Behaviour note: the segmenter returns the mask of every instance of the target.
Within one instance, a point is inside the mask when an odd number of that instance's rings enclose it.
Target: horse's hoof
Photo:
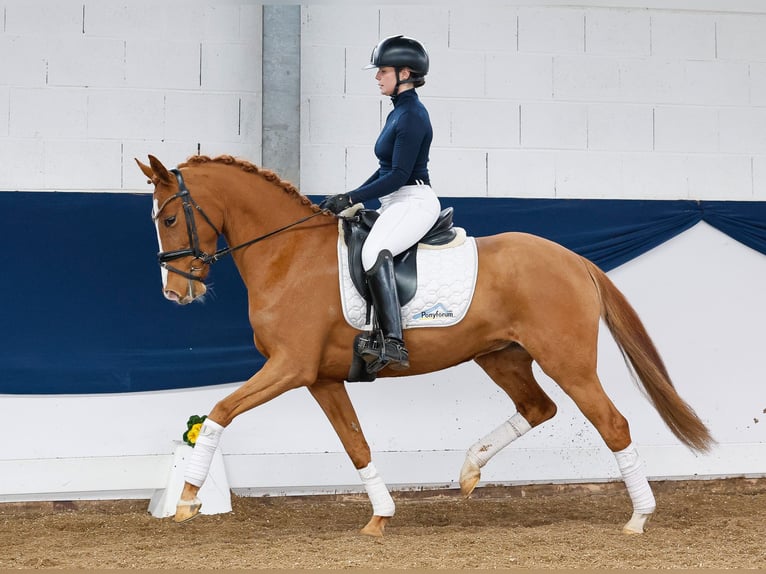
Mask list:
[[[385,527],[390,518],[391,517],[376,516],[374,515],[365,527],[361,529],[360,533],[365,535],[377,537],[382,537],[384,534]]]
[[[479,466],[477,465],[467,457],[460,472],[460,477],[459,479],[461,492],[464,498],[468,498],[471,494],[479,482],[481,477],[481,471]]]
[[[646,514],[634,512],[630,520],[624,525],[622,532],[629,535],[643,534],[645,526],[651,516],[651,512]]]
[[[173,520],[177,523],[181,523],[189,521],[199,515],[202,504],[200,500],[196,497],[191,500],[179,500],[176,507],[176,512]]]

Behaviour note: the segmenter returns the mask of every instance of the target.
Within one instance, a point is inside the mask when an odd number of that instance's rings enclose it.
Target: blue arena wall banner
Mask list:
[[[0,394],[68,394],[133,392],[194,387],[242,381],[253,375],[265,362],[254,347],[248,319],[245,288],[230,257],[222,259],[211,271],[212,294],[202,303],[181,307],[165,300],[161,292],[155,228],[150,218],[151,195],[60,192],[0,192],[0,224],[5,249],[0,276],[1,325],[0,352]],[[454,206],[456,224],[475,237],[507,231],[523,231],[549,238],[590,259],[608,271],[636,257],[702,221],[766,255],[766,202],[528,199],[498,198],[442,198],[443,207]]]

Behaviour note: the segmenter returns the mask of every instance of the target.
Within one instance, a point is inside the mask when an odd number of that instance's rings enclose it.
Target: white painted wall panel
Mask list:
[[[0,78],[4,79],[2,83],[7,86],[41,87],[45,85],[47,73],[46,52],[45,41],[33,36],[22,36],[7,34],[0,36]]]
[[[301,75],[301,88],[302,92],[314,95],[329,95],[343,93],[345,88],[348,93],[354,93],[346,84],[346,76],[360,78],[362,74],[354,73],[363,67],[367,62],[358,54],[357,60],[347,62],[347,51],[343,46],[337,45],[328,46],[324,45],[318,45],[301,53],[301,66],[306,70],[321,70],[321,73],[309,73]],[[370,93],[370,87],[373,83],[374,72],[365,75],[369,81],[364,84],[365,89],[361,93]],[[347,64],[351,69],[348,74],[346,68]]]
[[[89,90],[87,94],[87,133],[89,138],[106,140],[127,138],[141,140],[161,140],[165,133],[164,117],[165,111],[165,99],[163,93],[146,90],[113,90]]]
[[[46,188],[73,191],[79,191],[90,188],[103,189],[119,189],[121,185],[121,143],[116,140],[97,140],[87,139],[79,140],[51,139],[44,142],[44,184]],[[88,169],[82,169],[87,165]]]
[[[7,137],[9,133],[10,107],[10,89],[7,87],[0,87],[0,138]]]
[[[751,63],[749,66],[750,88],[750,104],[754,106],[762,106],[766,105],[766,63]]]
[[[726,60],[753,61],[766,62],[766,36],[762,33],[766,27],[766,15],[760,14],[731,14],[720,16],[717,22],[717,57]]]
[[[733,108],[722,108],[719,113],[720,141],[720,148],[723,153],[754,154],[762,155],[766,153],[766,108],[760,107],[735,107]]]
[[[328,3],[323,5],[310,3],[302,6],[302,48],[307,46],[322,45],[357,46],[368,47],[365,63],[369,61],[369,55],[378,38],[381,7],[372,4]]]
[[[718,118],[718,112],[716,108],[705,107],[657,106],[655,110],[655,147],[656,151],[675,152],[717,152],[719,147]]]
[[[766,156],[758,156],[753,158],[752,165],[753,189],[752,194],[753,200],[766,201]]]
[[[503,6],[416,6],[417,21],[426,21],[424,34],[431,38],[432,67],[421,97],[431,112],[435,132],[431,175],[437,179],[441,148],[453,146],[485,153],[496,150],[620,152],[605,168],[610,177],[566,174],[564,187],[561,172],[551,188],[539,188],[538,168],[529,163],[530,174],[517,173],[519,181],[538,182],[534,187],[542,198],[586,188],[588,197],[688,197],[696,188],[706,196],[750,199],[755,175],[751,166],[720,190],[709,189],[724,182],[724,174],[756,162],[762,151],[758,106],[766,102],[766,69],[753,49],[724,57],[715,50],[719,27],[732,37],[738,29],[745,38],[753,34],[753,24],[763,17],[727,4],[726,11],[695,10],[695,4],[667,11],[653,5],[645,9],[629,9],[601,2],[588,7],[507,5]],[[337,66],[341,47],[345,48],[345,87],[336,92],[380,99],[382,120],[389,108],[370,75],[358,69],[379,37],[395,32],[387,23],[398,22],[405,28],[409,7],[381,5],[374,14],[361,14],[360,26],[367,25],[366,17],[380,20],[381,32],[365,42],[356,32],[334,31],[330,23],[339,7],[313,6],[305,10],[308,32],[303,45],[312,69],[304,71],[304,86],[313,81],[320,82],[303,94],[306,99],[315,95],[332,96],[332,86],[340,85]],[[691,185],[687,156],[697,154],[734,154],[741,157],[715,160],[704,171],[713,173],[712,180]],[[379,110],[361,105],[344,109],[355,133],[328,135],[334,143],[361,146],[357,126]],[[481,176],[448,166],[450,177],[443,180],[457,189],[472,187]],[[310,115],[304,134],[328,131],[337,111]],[[512,130],[512,118],[504,112],[520,107],[520,139],[505,138],[503,132]],[[336,48],[323,71],[311,49],[327,45]],[[443,23],[448,10],[448,41],[433,25]],[[507,192],[492,187],[497,178],[489,178],[487,194],[501,196]],[[353,161],[326,168],[352,170]],[[303,161],[308,164],[312,147],[303,146]],[[469,99],[476,114],[461,113]],[[487,156],[487,170],[501,169]],[[460,191],[444,189],[443,194],[459,196]],[[571,186],[571,181],[587,181],[589,185]],[[734,38],[725,40],[730,46],[740,46]],[[598,155],[587,165],[598,165]]]
[[[345,94],[369,97],[379,93],[375,77],[376,69],[364,69],[370,63],[373,47],[368,44],[362,47],[356,46],[350,46],[344,49],[345,59],[342,68],[345,73]],[[333,68],[332,60],[326,60],[318,64],[323,72],[332,76],[335,72]],[[309,88],[304,92],[308,95],[319,93]],[[310,58],[312,49],[302,52]]]
[[[472,100],[456,100],[453,104],[449,126],[451,144],[459,147],[476,148],[514,148],[519,146],[520,115],[518,104],[506,101],[494,101],[490,100],[479,102]]]
[[[426,80],[426,86],[419,91],[424,98],[433,95],[440,97],[457,98],[483,98],[485,90],[483,79],[485,75],[485,56],[481,52],[448,50],[435,48],[437,49],[428,49],[431,61],[429,74]],[[373,87],[377,89],[377,84],[373,83]]]
[[[464,50],[486,52],[517,52],[517,26],[518,12],[516,8],[507,6],[490,6],[491,13],[478,8],[473,4],[467,3],[462,5],[451,6],[449,12],[449,47],[456,50]]]
[[[610,9],[602,10],[592,9],[585,12],[585,49],[587,53],[597,55],[643,57],[650,55],[650,15],[644,10],[618,10]]]
[[[522,150],[493,150],[488,153],[488,195],[493,196],[493,190],[504,190],[504,194],[499,196],[509,195],[513,197],[541,198],[554,196],[556,177],[554,152]]]
[[[11,88],[10,97],[10,124],[9,133],[13,137],[56,139],[67,138],[87,138],[87,92],[69,88],[43,88],[37,89]]]
[[[240,115],[240,100],[236,94],[215,92],[171,92],[166,95],[165,126],[165,137],[172,140],[182,140],[197,142],[203,140],[226,141],[236,141],[239,135]]]
[[[556,56],[553,61],[553,96],[558,100],[595,101],[619,101],[620,87],[620,74],[619,61],[611,58],[578,56]]]
[[[571,53],[583,53],[585,49],[585,12],[579,9],[552,7],[530,8],[524,7],[519,9],[518,36],[518,48],[520,52],[536,52],[566,54]]]
[[[743,156],[725,155],[693,155],[688,157],[686,165],[689,181],[689,197],[697,199],[726,200],[733,196],[744,199],[753,199],[752,192],[751,162],[749,158]]]
[[[6,190],[20,190],[32,188],[41,189],[45,187],[44,168],[44,143],[41,139],[4,137],[0,141],[0,157],[4,158],[0,165],[0,186]]]
[[[161,39],[129,38],[125,43],[125,88],[137,88],[154,89],[162,93],[158,88],[159,78],[166,89],[183,90],[200,90],[200,42],[183,41],[183,38],[171,39]]]
[[[526,103],[521,105],[521,139],[522,147],[529,148],[570,149],[585,149],[587,145],[587,105],[572,103],[557,103]]]
[[[308,100],[309,125],[308,127],[309,143],[313,144],[342,143],[348,145],[363,145],[375,141],[380,130],[380,103],[375,99],[360,97],[314,96]],[[384,102],[384,115],[390,111],[390,104]],[[337,129],[342,125],[344,129]]]
[[[684,102],[688,104],[729,106],[734,105],[747,105],[749,101],[749,68],[747,64],[742,62],[696,61],[689,61],[684,64],[686,81]]]
[[[8,34],[47,38],[48,37],[63,36],[82,34],[83,28],[83,2],[79,0],[63,0],[52,3],[42,0],[4,2],[4,32]]]
[[[621,158],[619,154],[608,152],[569,152],[564,151],[555,153],[556,197],[571,198],[608,198],[613,196],[608,190],[620,187],[622,182]]]
[[[652,11],[651,16],[651,54],[656,57],[686,60],[713,60],[716,56],[716,17],[712,14],[707,13],[693,14],[695,13]]]
[[[407,4],[386,6],[380,9],[380,34],[381,38],[399,34],[417,38],[430,50],[439,50],[448,46],[450,23],[449,16],[450,12],[449,5],[434,4],[423,5]]]
[[[624,197],[654,199],[689,199],[688,169],[685,154],[645,153],[623,154],[622,172],[623,176],[621,188]]]
[[[261,72],[259,63],[261,58],[260,42],[251,42],[239,44],[225,43],[204,43],[202,50],[201,88],[207,91],[218,91],[251,93],[259,91],[261,84]]]
[[[83,88],[121,86],[124,80],[125,41],[118,38],[94,38],[80,35],[79,37],[55,37],[46,41],[47,81],[48,86],[79,87]]]
[[[676,60],[652,59],[624,59],[619,62],[618,67],[620,82],[618,101],[632,103],[669,104],[682,103],[686,92],[685,87],[685,70],[683,62]]]
[[[539,100],[550,100],[553,96],[554,75],[553,70],[553,57],[547,55],[533,54],[487,53],[486,60],[485,95],[489,98]]]
[[[346,165],[347,150],[351,157],[355,148],[347,148],[340,144],[313,144],[309,146],[302,144],[301,151],[301,189],[305,194],[324,195],[339,193],[360,185],[372,174],[376,167],[372,165],[370,171],[351,172],[347,178]],[[364,155],[367,161],[373,156],[371,148],[365,148]],[[355,165],[356,171],[360,169],[358,161]]]
[[[431,149],[431,163],[434,169],[431,182],[438,195],[445,196],[483,197],[487,195],[487,185],[486,174],[487,152],[471,149],[449,148]]]
[[[126,3],[65,0],[58,2],[8,0],[0,3],[3,14],[0,43],[0,105],[7,104],[7,115],[0,132],[0,139],[14,139],[6,148],[34,151],[42,155],[24,162],[53,170],[42,178],[33,174],[23,179],[7,164],[0,165],[0,181],[14,182],[15,189],[145,191],[141,176],[129,174],[133,156],[173,149],[173,159],[161,158],[174,164],[197,152],[238,154],[259,162],[261,143],[261,6],[245,2],[219,4],[208,0],[172,1],[159,4],[142,0]],[[93,150],[104,169],[118,168],[119,174],[96,174],[89,178],[77,166],[83,160],[70,162],[49,155],[61,149],[79,152]]]
[[[653,144],[653,108],[647,105],[599,104],[590,104],[587,109],[588,123],[587,133],[588,149],[595,150],[630,151],[651,151]]]

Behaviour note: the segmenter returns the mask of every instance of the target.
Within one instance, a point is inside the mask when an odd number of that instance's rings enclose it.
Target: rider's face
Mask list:
[[[381,66],[377,71],[375,77],[382,95],[389,96],[393,95],[396,88],[397,79],[396,75],[396,71],[394,67],[386,66]],[[409,78],[410,72],[408,68],[401,68],[399,75],[401,81]],[[405,84],[405,86],[410,86],[410,84]],[[403,85],[400,90],[404,87]]]

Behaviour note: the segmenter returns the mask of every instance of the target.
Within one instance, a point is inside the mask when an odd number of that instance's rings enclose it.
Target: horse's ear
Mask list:
[[[142,172],[150,181],[149,183],[152,183],[154,179],[154,173],[151,168],[151,167],[144,164],[136,158],[134,158],[138,166]]]
[[[150,165],[148,166],[144,164],[136,158],[134,158],[139,167],[146,177],[147,177],[156,185],[161,182],[167,184],[171,183],[172,181],[171,175],[165,167],[156,157],[149,155],[149,159]]]

